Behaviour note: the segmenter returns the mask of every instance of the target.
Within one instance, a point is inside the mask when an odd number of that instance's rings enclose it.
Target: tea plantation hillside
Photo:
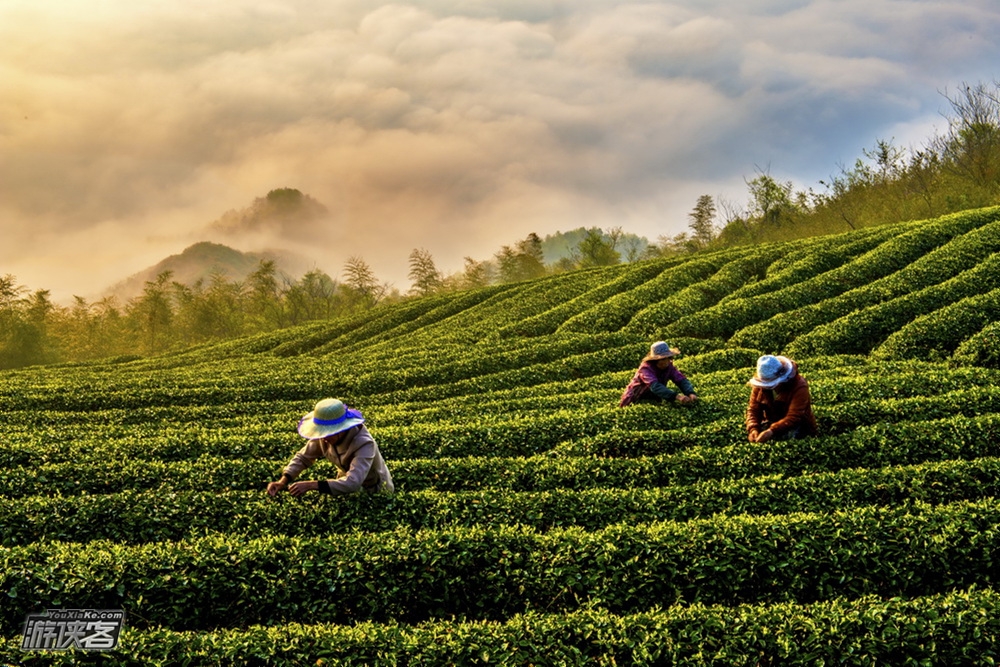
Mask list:
[[[0,373],[0,628],[0,664],[207,664],[718,664],[995,664],[1000,627],[1000,207],[831,236],[576,272],[377,308],[366,314],[155,358],[19,370]],[[395,495],[268,499],[263,491],[302,442],[293,427],[325,395],[362,410],[397,482]],[[778,351],[794,357],[810,382],[821,436],[792,442],[748,443],[741,425],[756,357]],[[26,614],[59,608],[125,609],[127,617],[118,650],[106,654],[21,651]],[[661,338],[683,350],[677,364],[696,385],[699,404],[617,408],[619,395],[651,342]],[[320,461],[303,478],[332,477],[331,466]]]

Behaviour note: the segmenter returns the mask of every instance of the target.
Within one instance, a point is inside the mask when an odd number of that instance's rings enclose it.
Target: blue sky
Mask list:
[[[413,248],[427,248],[444,271],[458,271],[467,255],[481,260],[530,233],[548,234],[581,226],[617,227],[652,239],[685,231],[688,213],[701,193],[745,204],[745,180],[761,169],[804,190],[851,164],[880,138],[916,148],[944,127],[945,92],[962,84],[1000,80],[1000,5],[994,0],[817,0],[646,2],[507,0],[503,2],[426,0],[413,2],[186,0],[156,2],[3,0],[0,8],[0,237],[0,272],[60,297],[94,292],[199,240],[219,240],[246,250],[276,245],[308,254],[335,278],[350,255],[363,256],[379,277],[406,291],[407,257]],[[328,206],[331,219],[307,238],[210,238],[209,223],[278,187],[296,187]]]

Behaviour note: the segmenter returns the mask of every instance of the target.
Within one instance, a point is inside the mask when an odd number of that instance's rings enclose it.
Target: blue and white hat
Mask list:
[[[796,371],[794,363],[788,357],[771,355],[764,355],[758,358],[756,374],[748,381],[751,386],[770,389],[793,377]]]
[[[316,439],[342,432],[365,422],[360,411],[349,409],[347,405],[337,399],[327,398],[319,401],[315,406],[314,410],[308,413],[299,421],[297,429],[301,436],[310,439]]]

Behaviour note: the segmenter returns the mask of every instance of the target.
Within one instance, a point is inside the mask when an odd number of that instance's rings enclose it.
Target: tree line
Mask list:
[[[536,278],[554,272],[619,263],[623,258],[638,259],[637,238],[616,229],[605,231],[595,229],[578,230],[583,237],[568,256],[546,265],[541,237],[533,233],[511,246],[504,246],[491,259],[478,261],[466,256],[464,270],[447,276],[439,270],[428,250],[414,249],[409,257],[409,277],[413,284],[406,294],[380,279],[361,256],[349,257],[338,280],[315,268],[295,281],[282,273],[273,260],[262,260],[254,271],[242,280],[232,280],[219,271],[190,285],[175,281],[170,271],[161,272],[154,280],[146,281],[142,293],[122,304],[115,296],[91,302],[77,295],[69,307],[53,303],[49,289],[30,290],[10,274],[0,277],[0,369],[65,362],[80,362],[114,357],[153,355],[196,345],[285,328],[309,321],[349,315],[402,299]]]

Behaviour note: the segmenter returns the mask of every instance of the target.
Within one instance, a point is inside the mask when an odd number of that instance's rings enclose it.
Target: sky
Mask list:
[[[485,259],[533,232],[543,236],[580,227],[620,228],[651,240],[684,232],[699,194],[738,204],[747,203],[746,181],[763,171],[806,190],[849,166],[880,139],[915,149],[946,127],[947,93],[963,84],[1000,80],[1000,4],[993,0],[697,0],[670,2],[502,0],[418,0],[393,3],[351,0],[0,0],[0,272],[33,290],[49,289],[54,300],[97,296],[104,288],[200,240],[220,240],[243,251],[275,246],[305,254],[336,279],[349,257],[362,257],[381,279],[406,292],[409,252],[425,248],[446,274],[463,269],[463,258]],[[296,235],[213,238],[212,222],[277,188],[296,188],[327,206],[329,219]]]

